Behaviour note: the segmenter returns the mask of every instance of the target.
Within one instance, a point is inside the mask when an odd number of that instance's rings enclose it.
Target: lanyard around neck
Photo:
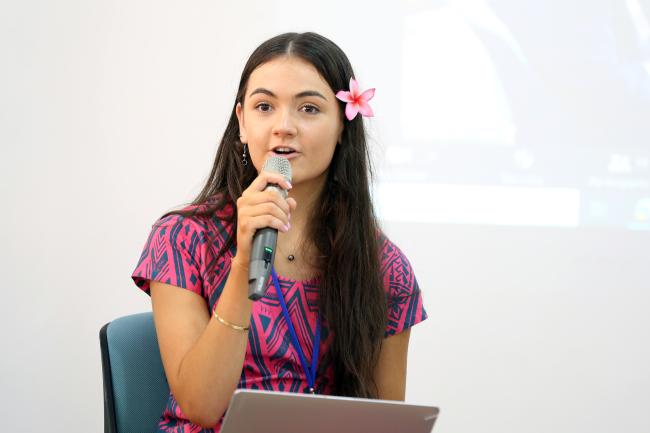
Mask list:
[[[289,330],[292,342],[298,354],[309,385],[309,390],[312,394],[315,393],[315,382],[318,360],[320,341],[321,326],[320,313],[318,314],[316,330],[313,340],[313,352],[311,368],[308,366],[305,354],[298,340],[296,332],[290,319],[289,313],[280,286],[277,275],[274,268],[272,268],[272,279],[277,292],[278,298],[281,305],[282,311]]]

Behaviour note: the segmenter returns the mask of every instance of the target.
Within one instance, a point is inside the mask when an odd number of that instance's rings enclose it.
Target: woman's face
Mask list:
[[[317,185],[324,180],[336,146],[343,130],[339,106],[334,94],[327,83],[310,63],[296,57],[282,56],[263,64],[253,71],[249,78],[244,99],[244,105],[238,104],[236,108],[242,142],[247,143],[251,159],[258,172],[262,169],[265,161],[272,156],[279,155],[283,147],[291,149],[291,153],[282,155],[289,159],[292,169],[292,184],[313,183]]]

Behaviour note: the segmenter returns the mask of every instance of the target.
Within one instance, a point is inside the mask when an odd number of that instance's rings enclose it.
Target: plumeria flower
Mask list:
[[[347,119],[351,121],[356,117],[357,113],[361,113],[363,116],[370,117],[375,116],[368,102],[369,100],[373,98],[375,92],[375,88],[368,89],[362,93],[359,91],[359,87],[357,82],[354,78],[350,78],[350,91],[342,91],[337,92],[336,97],[343,102],[347,102],[345,112]]]

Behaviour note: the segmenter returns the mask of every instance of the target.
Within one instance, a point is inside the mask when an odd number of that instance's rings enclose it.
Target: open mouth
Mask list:
[[[278,155],[285,156],[291,155],[292,154],[297,152],[293,149],[289,147],[277,147],[273,149],[273,152]]]

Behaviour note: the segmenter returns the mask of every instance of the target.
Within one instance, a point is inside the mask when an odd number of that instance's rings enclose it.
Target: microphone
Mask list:
[[[250,300],[256,301],[263,297],[266,291],[266,286],[274,262],[278,231],[275,228],[268,227],[257,230],[253,238],[253,244],[250,256],[249,269],[249,279],[248,296]],[[287,158],[279,156],[274,156],[266,160],[263,170],[281,174],[287,181],[291,182],[292,175],[290,162]],[[286,199],[288,192],[276,184],[268,184],[265,190],[273,189],[277,191]]]

